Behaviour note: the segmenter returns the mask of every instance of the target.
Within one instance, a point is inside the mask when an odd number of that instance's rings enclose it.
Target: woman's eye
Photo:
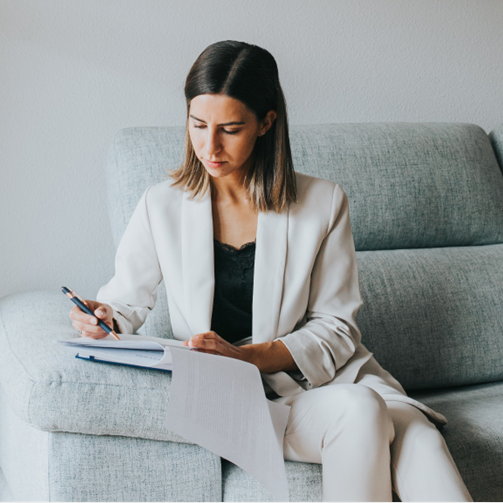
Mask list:
[[[227,134],[233,135],[238,133],[241,131],[239,130],[232,131],[224,130],[222,131],[225,132]],[[205,128],[207,126],[203,125],[194,125],[194,128],[201,129]]]

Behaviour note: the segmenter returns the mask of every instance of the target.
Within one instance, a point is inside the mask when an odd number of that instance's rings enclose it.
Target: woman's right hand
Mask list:
[[[98,326],[98,319],[102,320],[109,326],[113,328],[113,311],[111,306],[101,303],[95,301],[85,300],[84,303],[90,310],[94,312],[95,317],[81,311],[78,306],[74,306],[70,312],[69,316],[73,321],[72,326],[80,332],[82,336],[97,339],[105,338],[108,334],[102,328]]]

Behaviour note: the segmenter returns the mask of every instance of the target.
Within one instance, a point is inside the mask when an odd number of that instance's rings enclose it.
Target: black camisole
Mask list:
[[[253,280],[255,256],[255,241],[245,244],[239,249],[214,239],[214,263],[215,285],[211,329],[224,339],[231,343],[252,335],[252,314]]]

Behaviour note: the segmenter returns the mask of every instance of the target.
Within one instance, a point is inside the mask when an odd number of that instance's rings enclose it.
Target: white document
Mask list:
[[[290,501],[283,454],[283,439],[291,406],[274,403],[266,398],[259,370],[255,365],[237,359],[195,351],[188,352],[181,349],[171,347],[173,370],[167,421],[168,429],[205,448],[240,467],[265,486],[278,501]]]

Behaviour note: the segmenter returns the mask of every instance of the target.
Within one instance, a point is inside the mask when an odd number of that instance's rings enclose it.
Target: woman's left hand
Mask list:
[[[183,341],[183,345],[195,348],[199,351],[212,354],[230,357],[242,360],[244,360],[244,354],[242,348],[233,345],[221,337],[214,331],[210,331],[208,332],[194,335],[187,341]]]

